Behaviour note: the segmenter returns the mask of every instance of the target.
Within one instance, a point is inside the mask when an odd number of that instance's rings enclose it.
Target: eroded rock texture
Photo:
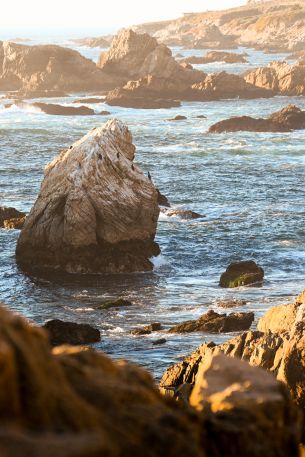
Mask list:
[[[133,162],[135,151],[131,134],[127,127],[117,120],[113,120],[100,127],[92,130],[68,149],[64,151],[46,167],[39,195],[27,219],[17,244],[16,255],[18,264],[26,270],[41,270],[45,269],[58,270],[70,273],[92,273],[144,271],[153,269],[149,258],[159,254],[159,246],[154,242],[159,212],[157,191],[153,184]]]

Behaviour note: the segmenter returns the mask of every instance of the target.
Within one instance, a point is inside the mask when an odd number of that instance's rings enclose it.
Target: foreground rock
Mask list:
[[[0,228],[13,229],[21,229],[23,226],[25,221],[25,217],[26,217],[25,213],[19,211],[14,208],[8,207],[0,207]]]
[[[240,331],[249,329],[254,320],[254,313],[250,312],[246,313],[219,314],[211,310],[196,320],[187,321],[170,328],[169,332],[174,333],[204,332],[215,333]]]
[[[305,341],[305,294],[299,297],[294,304],[279,306],[268,311],[259,322],[258,327],[265,331],[250,331],[219,345],[213,343],[203,344],[182,362],[174,365],[165,372],[160,384],[163,390],[174,394],[179,397],[183,384],[192,387],[195,383],[199,365],[213,354],[223,353],[231,357],[236,357],[247,361],[254,366],[259,366],[271,372],[279,380],[285,383],[298,406],[305,412],[305,365],[304,361]]]
[[[51,90],[55,91],[74,92],[100,90],[106,90],[116,87],[116,77],[110,78],[106,75],[96,66],[94,62],[84,57],[76,51],[58,46],[54,45],[43,45],[27,46],[19,44],[7,42],[0,42],[0,91],[22,91],[30,94],[31,92]]]
[[[245,77],[245,81],[258,87],[274,91],[274,92],[282,95],[293,96],[305,95],[305,63],[303,60],[291,65],[285,62],[273,62],[266,67],[256,69],[247,73]]]
[[[217,133],[228,132],[243,131],[266,132],[289,132],[295,129],[305,129],[305,112],[293,105],[290,105],[266,118],[253,118],[248,116],[236,117],[221,121],[211,126],[209,130],[210,133]]]
[[[150,258],[159,254],[159,246],[153,241],[155,236],[159,211],[157,190],[152,183],[133,162],[135,151],[130,130],[119,121],[113,120],[100,127],[92,130],[68,149],[64,151],[46,167],[39,195],[27,219],[18,241],[16,251],[17,263],[27,271],[35,270],[36,272],[59,271],[70,273],[114,273],[152,270],[153,266]]]
[[[85,106],[76,107],[66,106],[55,104],[41,103],[39,102],[35,103],[17,102],[15,101],[14,105],[15,105],[23,109],[35,108],[40,111],[46,114],[51,115],[75,116],[94,115],[95,111],[92,109]],[[12,105],[12,104],[8,104],[4,106],[9,109]]]
[[[47,322],[42,326],[48,333],[51,346],[57,346],[65,344],[74,345],[81,345],[99,342],[101,338],[99,330],[95,328],[88,324],[82,324],[71,322],[63,321],[58,319],[54,319]]]
[[[223,51],[211,51],[202,57],[198,56],[193,56],[185,58],[179,61],[192,64],[204,64],[217,62],[232,63],[247,63],[247,59],[245,58],[245,54],[232,53]]]
[[[164,455],[198,457],[226,455],[252,457],[264,454],[261,448],[269,455],[296,457],[299,438],[299,420],[297,412],[288,397],[284,387],[266,374],[239,362],[222,357],[214,357],[201,368],[191,399],[192,406],[187,406],[160,395],[150,375],[142,369],[123,361],[112,362],[108,357],[89,348],[64,346],[49,350],[47,333],[22,319],[0,308],[0,335],[2,362],[0,381],[3,388],[0,398],[1,413],[0,452],[7,457],[40,457],[70,457],[147,455],[148,448],[150,457],[159,457]]]
[[[227,288],[231,288],[243,286],[260,283],[263,281],[264,276],[264,272],[262,268],[257,265],[254,261],[243,261],[241,262],[234,262],[230,264],[225,272],[221,276],[219,284],[222,287]]]
[[[291,404],[284,386],[264,370],[251,367],[246,363],[236,359],[230,359],[223,354],[207,356],[199,365],[194,386],[190,396],[190,404],[200,411],[206,414],[206,422],[209,432],[209,439],[207,443],[207,455],[232,456],[253,456],[274,455],[283,457],[289,455],[298,456],[298,450],[297,441],[300,434],[301,417],[295,407]],[[255,436],[256,440],[249,440],[249,436]],[[243,424],[241,430],[235,424]]]

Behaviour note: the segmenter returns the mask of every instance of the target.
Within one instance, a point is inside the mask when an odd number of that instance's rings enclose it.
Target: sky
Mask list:
[[[78,35],[86,32],[91,36],[114,32],[121,28],[144,22],[167,19],[172,19],[181,16],[183,12],[195,12],[216,9],[223,9],[244,4],[247,0],[216,0],[212,2],[208,0],[155,0],[147,2],[143,0],[43,0],[1,0],[0,29],[0,38],[7,34],[20,36],[20,34],[33,35],[42,32],[60,31],[63,35],[73,31],[79,31]]]

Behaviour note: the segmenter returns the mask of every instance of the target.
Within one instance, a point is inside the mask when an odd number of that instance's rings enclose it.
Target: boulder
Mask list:
[[[262,282],[264,277],[264,270],[253,261],[242,261],[240,262],[234,262],[230,264],[225,272],[221,276],[219,284],[222,287],[227,288],[231,288],[243,286],[260,283]]]
[[[159,213],[157,190],[151,180],[146,177],[138,166],[134,165],[135,147],[132,142],[132,136],[127,127],[117,120],[111,120],[101,127],[95,128],[68,149],[61,152],[45,169],[45,176],[37,199],[25,223],[17,243],[16,254],[17,263],[26,271],[35,271],[39,274],[55,271],[86,274],[149,271],[154,268],[150,258],[160,253],[159,247],[154,241]]]
[[[190,56],[179,61],[192,64],[204,64],[217,62],[232,63],[247,63],[247,59],[245,58],[245,54],[225,52],[226,51],[211,51],[202,57],[198,56]]]
[[[217,133],[228,132],[243,131],[266,132],[289,132],[295,129],[305,129],[305,112],[293,105],[288,105],[288,106],[273,114],[267,118],[253,118],[248,116],[234,117],[219,122],[211,126],[209,130],[210,133]]]
[[[244,77],[246,82],[253,84],[258,87],[274,91],[276,93],[289,96],[294,96],[305,95],[305,65],[303,60],[291,65],[286,62],[280,62],[276,61],[271,63],[267,67],[257,68],[259,69],[248,71]]]
[[[208,356],[200,363],[189,401],[191,405],[204,415],[204,421],[209,431],[209,439],[207,443],[207,455],[240,456],[251,456],[256,457],[266,455],[282,456],[293,455],[298,457],[298,441],[300,436],[301,418],[298,410],[292,403],[284,386],[272,376],[264,370],[252,367],[246,362],[228,357],[222,354]],[[237,424],[243,424],[241,430]],[[249,436],[256,437],[249,441]]]
[[[14,208],[10,207],[0,207],[0,228],[18,228],[22,226],[25,220],[25,213],[19,211]]]
[[[128,300],[123,298],[121,298],[114,300],[110,300],[105,302],[97,307],[96,309],[107,309],[121,307],[132,306],[132,302]]]
[[[245,330],[249,329],[254,320],[254,312],[241,313],[219,314],[212,310],[210,310],[198,319],[184,322],[169,329],[169,333],[178,333],[201,332],[217,333],[226,332],[232,332]]]
[[[59,319],[53,319],[48,321],[44,324],[42,328],[46,330],[49,336],[50,344],[53,346],[57,346],[66,344],[73,345],[82,345],[99,342],[101,340],[100,331],[88,324],[83,324],[71,322],[63,321]]]
[[[0,91],[21,91],[25,92],[42,91],[52,91],[74,92],[100,90],[107,90],[115,87],[117,83],[115,76],[110,78],[99,69],[94,62],[84,57],[76,51],[56,45],[36,45],[30,46],[7,42],[0,42]]]
[[[39,456],[50,457],[76,457],[146,455],[148,448],[150,457],[186,455],[192,457],[204,457],[204,430],[195,412],[168,400],[160,395],[151,376],[144,370],[124,361],[112,361],[103,354],[87,347],[60,346],[50,350],[47,333],[42,329],[30,324],[23,319],[1,308],[0,317],[1,364],[0,383],[2,387],[0,395],[0,454],[9,457]]]

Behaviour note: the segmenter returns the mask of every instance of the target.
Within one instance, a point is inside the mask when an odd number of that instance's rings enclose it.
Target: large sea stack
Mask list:
[[[154,185],[133,162],[135,154],[135,147],[132,142],[132,136],[127,127],[117,120],[111,120],[101,127],[95,128],[68,149],[61,152],[46,168],[39,195],[27,219],[17,244],[16,255],[18,264],[27,271],[57,270],[69,273],[109,273],[147,271],[152,269],[151,257],[159,254],[159,246],[154,242],[159,212],[157,191]]]

